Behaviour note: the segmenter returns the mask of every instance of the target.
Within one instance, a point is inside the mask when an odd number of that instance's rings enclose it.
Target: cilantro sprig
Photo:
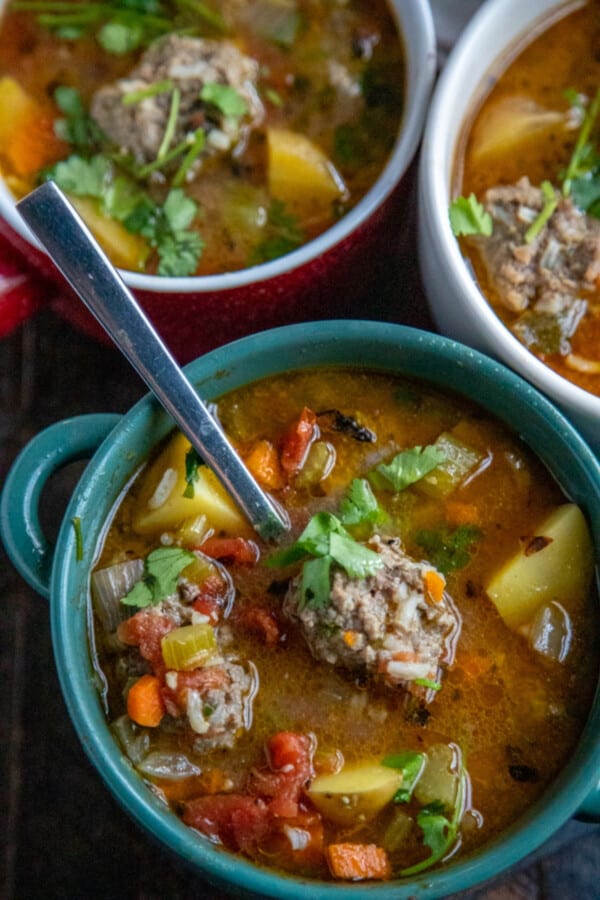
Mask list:
[[[125,605],[140,608],[156,605],[174,593],[180,573],[196,559],[195,554],[179,547],[160,547],[152,551],[145,559],[142,578],[121,601]]]
[[[340,519],[331,513],[322,511],[313,516],[297,540],[289,546],[272,555],[266,563],[272,567],[284,567],[303,561],[303,565],[300,588],[300,607],[321,608],[327,604],[330,592],[331,570],[334,564],[340,567],[352,578],[364,578],[375,573],[383,564],[379,554],[355,540],[344,527]]]
[[[472,193],[468,197],[460,196],[450,203],[449,214],[451,227],[455,236],[468,235],[476,235],[491,236],[493,229],[493,223],[490,215]]]
[[[423,842],[431,851],[431,855],[418,863],[402,870],[399,874],[404,877],[417,874],[429,868],[444,858],[453,846],[456,840],[464,807],[466,776],[463,770],[459,778],[457,796],[452,809],[448,810],[440,800],[433,801],[422,808],[418,814],[416,821],[423,834]]]

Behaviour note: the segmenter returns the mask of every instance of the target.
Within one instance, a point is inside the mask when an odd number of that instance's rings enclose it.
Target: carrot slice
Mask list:
[[[326,849],[326,855],[330,870],[334,877],[349,880],[362,880],[371,879],[384,880],[391,877],[391,867],[386,851],[374,844],[340,843],[329,845]]]
[[[242,565],[254,565],[257,561],[259,557],[259,551],[257,545],[252,541],[239,537],[224,537],[210,536],[197,548],[203,553],[211,558]]]
[[[428,597],[430,599],[435,603],[439,603],[442,601],[446,584],[445,579],[442,575],[435,570],[429,570],[424,573],[424,582]]]
[[[132,685],[127,697],[127,712],[130,719],[140,725],[150,727],[158,727],[166,711],[161,692],[161,683],[156,676],[147,674],[142,676]]]
[[[301,468],[311,445],[317,434],[316,414],[305,406],[299,418],[284,437],[281,449],[281,467],[288,476],[294,476]]]
[[[246,466],[262,486],[271,490],[277,490],[283,488],[285,482],[281,467],[277,450],[271,442],[266,440],[259,440],[253,446],[250,451],[245,457]]]

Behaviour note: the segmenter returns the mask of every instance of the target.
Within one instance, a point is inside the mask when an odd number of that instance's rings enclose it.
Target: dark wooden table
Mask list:
[[[134,825],[109,794],[85,756],[67,714],[56,676],[51,645],[48,604],[24,583],[0,548],[0,840],[3,844],[0,865],[0,896],[5,900],[155,900],[217,899],[224,896],[182,868]],[[90,412],[125,412],[146,390],[119,353],[92,341],[46,311],[0,343],[0,484],[17,452],[32,435],[59,419]],[[600,898],[600,831],[593,826],[569,822],[548,845],[517,869],[487,886],[461,895],[461,900],[523,898]],[[406,241],[390,240],[382,252],[382,275],[361,312],[362,316],[433,328],[419,286],[413,242],[414,222],[405,222]],[[53,478],[44,493],[42,516],[48,535],[52,538],[82,466],[72,464]]]

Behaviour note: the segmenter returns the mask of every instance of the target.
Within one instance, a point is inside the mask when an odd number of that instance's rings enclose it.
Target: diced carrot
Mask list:
[[[281,467],[278,453],[274,445],[269,440],[259,440],[252,447],[249,452],[244,458],[247,467],[261,485],[270,490],[278,490],[284,487],[285,481]]]
[[[161,683],[156,676],[147,674],[140,677],[130,688],[127,698],[127,712],[130,719],[141,726],[158,727],[165,713],[165,706],[161,692]]]
[[[198,548],[201,552],[214,559],[245,565],[253,565],[257,562],[259,555],[259,551],[257,545],[252,541],[240,537],[230,538],[213,536],[206,539]]]
[[[455,500],[446,503],[445,516],[449,524],[456,526],[467,524],[480,524],[480,516],[478,507],[474,504]]]
[[[431,600],[435,603],[439,603],[442,601],[446,584],[445,579],[442,575],[435,570],[429,570],[424,573],[423,578],[428,597]]]
[[[386,851],[374,844],[340,843],[338,844],[330,844],[326,849],[326,855],[330,870],[334,877],[347,880],[362,880],[371,879],[384,880],[391,877],[391,867]]]
[[[476,681],[490,669],[492,665],[492,659],[473,653],[466,653],[462,652],[456,660],[456,665],[464,674],[469,680]]]
[[[350,630],[344,631],[342,636],[345,644],[350,648],[354,647],[357,641],[359,636],[357,632]]]
[[[44,167],[66,156],[69,150],[68,145],[57,137],[54,130],[54,120],[58,112],[47,104],[42,104],[28,94],[15,79],[7,76],[0,78],[0,154],[7,162],[12,174],[22,177],[31,176]]]
[[[284,437],[281,446],[281,465],[285,473],[289,476],[294,476],[301,468],[304,463],[310,446],[318,433],[316,414],[308,408],[304,407],[300,416]]]

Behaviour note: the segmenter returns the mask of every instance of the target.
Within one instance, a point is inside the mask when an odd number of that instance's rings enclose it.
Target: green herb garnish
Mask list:
[[[194,498],[194,484],[198,477],[198,469],[204,462],[194,447],[190,447],[185,456],[185,475],[186,487],[183,496],[190,499]]]
[[[434,801],[421,809],[417,816],[417,822],[423,833],[423,842],[432,850],[431,855],[421,862],[403,870],[399,874],[403,876],[411,876],[427,869],[442,859],[449,851],[455,843],[463,811],[465,787],[465,776],[463,771],[460,776],[455,806],[449,812],[441,801]]]
[[[451,227],[455,236],[466,235],[481,235],[489,237],[493,231],[493,222],[491,216],[477,200],[472,192],[468,198],[462,196],[457,198],[450,204],[449,213]]]
[[[57,136],[68,143],[81,152],[89,151],[98,144],[102,137],[101,130],[93,118],[87,113],[79,92],[76,88],[60,84],[54,91],[54,99],[61,112],[64,113],[64,118],[55,119],[54,130]]]
[[[415,536],[416,543],[425,551],[430,562],[445,575],[451,571],[463,568],[470,562],[473,546],[482,536],[482,531],[475,525],[462,525],[453,530],[445,526],[435,530],[421,529]]]
[[[375,573],[383,564],[379,554],[353,539],[343,526],[339,518],[328,512],[321,512],[313,516],[300,536],[294,543],[271,556],[266,563],[272,567],[285,567],[305,560],[300,591],[300,606],[323,607],[328,602],[330,587],[330,577],[331,567],[334,563],[346,571],[351,578],[364,578]]]
[[[179,547],[160,547],[150,553],[145,560],[142,578],[121,601],[125,605],[143,608],[157,604],[175,592],[178,580],[182,571],[196,559],[195,554]]]
[[[556,192],[553,186],[549,181],[546,180],[541,183],[541,188],[543,200],[543,207],[539,214],[526,231],[524,237],[526,245],[532,243],[543,229],[557,207],[558,199]]]
[[[206,103],[212,104],[225,116],[231,118],[239,118],[245,115],[248,111],[247,103],[237,90],[231,86],[213,82],[206,82],[203,86],[199,97]]]
[[[413,679],[413,683],[431,690],[437,691],[441,690],[442,686],[440,682],[425,678],[421,677]]]
[[[420,777],[425,765],[425,754],[420,752],[412,751],[405,751],[400,753],[387,756],[382,760],[382,765],[401,771],[403,777],[402,784],[394,796],[393,801],[398,804],[410,802],[415,787]]]
[[[353,479],[340,505],[340,521],[347,526],[375,523],[381,521],[384,515],[367,480],[363,478]]]
[[[433,445],[424,447],[418,446],[402,451],[393,458],[390,463],[378,465],[375,469],[368,473],[368,478],[375,487],[384,490],[390,490],[401,491],[411,484],[417,482],[445,460],[445,454]]]

